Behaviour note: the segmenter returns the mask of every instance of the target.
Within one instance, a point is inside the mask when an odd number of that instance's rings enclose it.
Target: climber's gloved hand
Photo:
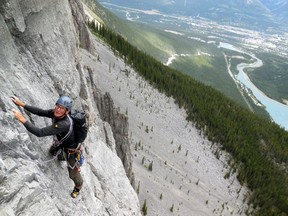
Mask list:
[[[14,103],[15,104],[18,106],[23,107],[25,106],[25,103],[19,99],[19,98],[15,96],[11,96],[11,99]]]
[[[12,111],[16,119],[20,121],[20,122],[24,124],[27,120],[26,119],[22,114],[21,112],[14,109],[12,109]]]

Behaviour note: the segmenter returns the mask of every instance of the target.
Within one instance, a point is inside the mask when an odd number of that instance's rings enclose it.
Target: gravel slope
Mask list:
[[[226,215],[244,215],[247,205],[242,203],[248,190],[239,184],[234,173],[228,180],[223,177],[229,170],[226,160],[225,152],[220,152],[218,160],[213,152],[217,151],[216,146],[212,146],[210,142],[204,138],[196,128],[185,120],[186,115],[184,110],[178,108],[173,99],[160,93],[145,81],[130,68],[124,64],[122,60],[114,56],[113,52],[105,45],[95,40],[96,53],[92,56],[83,50],[81,59],[95,72],[98,81],[97,86],[104,92],[110,92],[116,106],[129,117],[129,128],[134,157],[133,163],[136,180],[136,191],[138,188],[141,207],[146,199],[148,215],[179,215],[183,216]],[[148,170],[150,164],[152,171]]]

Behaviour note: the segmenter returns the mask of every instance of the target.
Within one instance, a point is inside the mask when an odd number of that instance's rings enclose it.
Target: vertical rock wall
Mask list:
[[[127,117],[123,114],[119,113],[120,112],[116,109],[115,109],[113,101],[111,97],[107,92],[105,95],[100,95],[98,100],[97,101],[98,108],[100,115],[103,120],[108,122],[111,125],[115,140],[116,144],[116,150],[117,154],[120,158],[122,161],[125,168],[126,173],[131,182],[131,183],[135,188],[135,181],[134,176],[132,170],[132,155],[130,147],[130,143],[128,138],[129,136],[128,132],[128,128],[129,126]]]
[[[95,85],[88,70],[80,62],[79,52],[83,47],[92,53],[95,48],[90,44],[89,33],[84,24],[80,4],[77,0],[65,0],[61,1],[51,0],[1,0],[0,5],[0,135],[0,215],[123,215],[140,215],[138,198],[127,177],[122,162],[116,155],[117,150],[112,131],[113,127],[102,121],[96,104]],[[65,162],[55,161],[47,152],[51,142],[51,137],[38,138],[27,132],[23,125],[16,121],[11,113],[12,108],[19,109],[11,101],[9,97],[14,94],[23,99],[26,103],[47,109],[52,108],[60,94],[68,94],[73,98],[77,107],[82,106],[89,114],[90,131],[85,144],[86,164],[81,168],[85,184],[78,199],[71,199],[70,194],[74,183],[69,179]],[[25,113],[22,108],[21,110],[28,120],[40,128],[51,124],[50,120]]]

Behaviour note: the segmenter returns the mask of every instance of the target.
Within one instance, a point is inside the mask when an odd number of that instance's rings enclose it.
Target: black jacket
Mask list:
[[[47,117],[52,119],[52,125],[42,128],[38,128],[28,121],[26,121],[24,125],[28,131],[37,136],[40,137],[55,135],[56,135],[58,141],[59,141],[68,133],[70,126],[70,121],[67,115],[64,118],[60,119],[56,119],[54,115],[54,110],[52,109],[47,110],[43,110],[39,108],[27,105],[23,107],[28,111],[36,115],[44,117]],[[68,148],[75,148],[78,146],[77,145],[74,141],[74,131],[72,131],[72,132],[68,138],[61,144],[61,147]]]

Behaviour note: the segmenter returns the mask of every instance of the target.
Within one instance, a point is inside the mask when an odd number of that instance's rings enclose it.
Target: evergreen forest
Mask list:
[[[218,145],[223,150],[229,152],[233,159],[229,161],[231,168],[231,173],[237,172],[238,179],[242,185],[247,185],[252,192],[249,198],[249,204],[254,207],[253,215],[288,215],[288,181],[287,177],[288,153],[288,132],[281,128],[276,124],[267,119],[257,115],[228,98],[218,91],[197,81],[190,76],[168,67],[157,61],[152,57],[133,46],[121,36],[105,26],[94,26],[94,24],[89,24],[92,32],[110,45],[115,54],[124,59],[125,63],[130,65],[138,73],[161,92],[174,99],[179,106],[185,108],[187,115],[187,120],[191,121],[214,145]]]

